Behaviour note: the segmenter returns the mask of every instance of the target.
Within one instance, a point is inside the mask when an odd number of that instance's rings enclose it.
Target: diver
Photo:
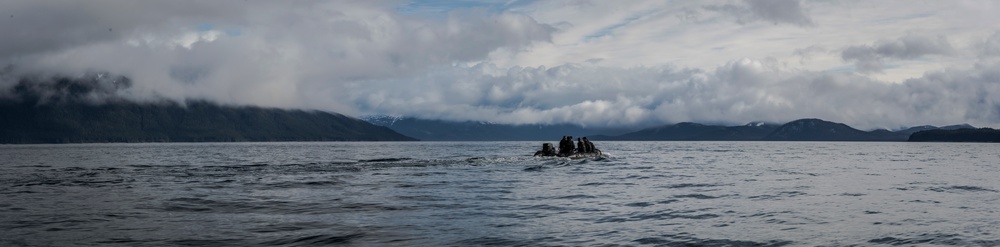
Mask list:
[[[585,143],[582,139],[578,137],[577,140],[577,147],[576,152],[579,153],[587,153],[587,146]]]
[[[596,148],[593,143],[589,141],[587,137],[583,137],[583,141],[585,146],[586,146],[586,151],[587,153],[591,153],[598,152]]]
[[[567,147],[565,155],[568,156],[572,155],[573,154],[575,149],[575,145],[573,141],[573,137],[572,136],[568,136],[567,141]]]
[[[560,155],[564,154],[566,151],[567,146],[566,143],[567,136],[563,136],[559,143],[558,152],[557,154]]]
[[[536,156],[551,156],[556,155],[556,151],[552,144],[553,143],[543,143],[542,150],[538,151],[533,155]]]

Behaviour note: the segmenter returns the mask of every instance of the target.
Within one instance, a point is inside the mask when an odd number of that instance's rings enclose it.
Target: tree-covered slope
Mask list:
[[[157,103],[139,103],[110,96],[113,92],[130,86],[127,79],[104,80],[89,77],[76,79],[60,78],[49,80],[22,80],[0,97],[0,143],[64,143],[87,142],[188,142],[219,141],[404,141],[415,140],[384,127],[372,125],[362,120],[338,114],[318,111],[288,110],[247,106],[225,106],[203,101],[193,101],[182,104],[165,101]]]
[[[1000,130],[989,128],[981,128],[977,129],[971,128],[965,128],[961,129],[955,129],[951,130],[941,129],[920,131],[912,134],[907,141],[914,142],[1000,142]]]
[[[761,123],[752,123],[740,126],[726,126],[708,125],[687,122],[645,129],[615,137],[607,138],[615,140],[668,141],[736,141],[759,140],[775,129],[777,125]]]

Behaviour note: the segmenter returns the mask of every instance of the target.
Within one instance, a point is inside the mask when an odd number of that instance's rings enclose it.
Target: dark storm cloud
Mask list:
[[[954,50],[948,41],[944,36],[936,36],[936,37],[917,35],[909,35],[893,40],[885,40],[877,42],[872,45],[860,45],[850,46],[846,48],[841,52],[841,56],[844,61],[853,62],[858,72],[865,73],[875,73],[882,72],[887,62],[894,60],[911,60],[920,58],[929,55],[947,55],[952,54]]]

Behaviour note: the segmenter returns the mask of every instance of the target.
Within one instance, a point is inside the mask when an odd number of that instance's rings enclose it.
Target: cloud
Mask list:
[[[974,45],[977,55],[981,58],[997,57],[1000,56],[1000,31],[996,31],[992,36],[988,37],[981,42]]]
[[[169,29],[173,24],[208,22],[221,19],[232,19],[239,22],[238,16],[243,14],[240,8],[234,8],[225,1],[197,1],[189,0],[167,1],[149,1],[125,4],[120,1],[109,0],[79,1],[55,1],[8,0],[0,2],[0,11],[4,14],[0,26],[0,31],[5,35],[0,41],[0,58],[7,58],[15,56],[23,56],[41,52],[53,52],[81,45],[119,40],[135,33],[153,29]]]
[[[505,3],[424,5],[395,1],[129,1],[95,0],[82,3],[12,0],[0,2],[1,16],[18,22],[0,22],[0,32],[15,34],[0,40],[0,90],[15,86],[22,76],[78,77],[100,73],[131,78],[131,87],[100,91],[95,97],[120,97],[137,101],[204,99],[226,104],[316,109],[357,116],[363,114],[390,114],[436,119],[491,121],[505,123],[574,123],[592,126],[645,126],[686,121],[741,124],[752,121],[786,121],[812,116],[865,128],[926,124],[1000,124],[996,111],[998,37],[992,24],[997,20],[988,7],[975,7],[981,14],[965,15],[965,8],[945,2],[880,2],[720,1],[711,2],[618,1],[532,1]]]
[[[794,55],[799,56],[799,63],[804,64],[806,60],[810,59],[818,54],[820,54],[828,52],[826,48],[817,45],[813,45],[805,48],[795,49],[793,52]]]
[[[101,104],[123,100],[122,96],[132,84],[130,79],[119,76],[112,76],[105,73],[90,73],[77,77],[58,77],[54,78],[40,77],[24,77],[6,82],[15,84],[10,90],[0,91],[0,98],[32,102],[38,104],[82,103],[87,104]]]
[[[743,5],[730,4],[718,5],[708,5],[703,8],[710,11],[715,11],[729,14],[736,17],[738,23],[747,23],[757,21],[761,21],[770,22],[776,24],[791,24],[805,27],[816,25],[806,13],[799,0],[745,0]],[[684,17],[691,18],[689,14]]]
[[[813,117],[844,122],[860,128],[895,128],[908,125],[935,124],[940,125],[968,122],[983,124],[1000,122],[1000,100],[995,99],[1000,93],[1000,64],[984,65],[971,70],[948,70],[936,72],[897,84],[887,83],[848,73],[804,71],[786,68],[773,60],[740,59],[729,62],[712,70],[687,69],[668,66],[621,68],[571,64],[551,68],[541,67],[513,68],[506,70],[487,64],[464,68],[447,68],[432,76],[413,78],[411,87],[388,91],[381,88],[402,83],[390,80],[358,84],[354,90],[361,93],[346,96],[367,112],[416,115],[428,118],[460,120],[472,119],[513,124],[538,123],[574,123],[590,126],[641,126],[689,121],[738,124],[754,121],[784,122],[807,117]]]
[[[912,60],[921,58],[930,55],[951,55],[955,50],[944,36],[933,37],[917,35],[908,35],[895,40],[885,40],[877,42],[873,45],[862,45],[850,46],[846,48],[841,52],[841,56],[844,61],[854,62],[856,69],[862,73],[878,73],[882,71],[886,65],[887,60]]]
[[[302,1],[288,4],[266,1],[154,1],[123,4],[119,1],[101,1],[63,5],[42,1],[15,1],[4,5],[18,20],[23,12],[54,17],[67,12],[68,17],[47,19],[44,23],[27,22],[0,26],[1,33],[28,33],[45,30],[42,34],[14,36],[3,39],[2,61],[15,65],[16,74],[53,73],[72,76],[91,71],[106,71],[132,78],[135,85],[131,89],[134,100],[164,98],[176,100],[207,99],[224,103],[325,109],[354,114],[353,107],[316,92],[341,92],[346,82],[405,77],[421,73],[428,68],[482,60],[496,50],[521,51],[536,42],[548,42],[554,29],[523,15],[507,12],[494,13],[476,9],[453,11],[437,20],[402,15],[387,7],[387,3],[362,1],[357,2]]]

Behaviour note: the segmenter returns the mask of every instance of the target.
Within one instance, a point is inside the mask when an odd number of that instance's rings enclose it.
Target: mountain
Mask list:
[[[774,141],[905,141],[908,135],[884,130],[879,130],[868,132],[859,130],[851,127],[845,124],[826,121],[818,119],[800,119],[782,125],[766,136],[761,140]]]
[[[959,125],[954,125],[944,126],[937,129],[950,130],[969,129],[975,129],[977,128],[973,126],[968,124],[957,124]]]
[[[82,78],[24,79],[6,92],[0,93],[0,143],[69,143],[92,142],[155,142],[250,141],[411,141],[415,139],[402,135],[384,127],[373,125],[361,120],[338,114],[318,111],[288,110],[247,106],[225,106],[203,101],[190,101],[183,105],[173,102],[139,103],[114,97],[114,93],[131,85],[127,78],[108,79],[104,76],[88,76]]]
[[[893,132],[886,130],[861,131],[841,123],[837,123],[816,119],[800,119],[781,125],[755,122],[739,126],[728,126],[708,125],[687,122],[645,129],[617,136],[594,136],[592,140],[664,141],[905,141],[908,134]]]
[[[701,141],[705,140],[714,141],[740,141],[759,140],[767,135],[777,128],[777,125],[757,122],[739,126],[725,126],[707,125],[696,123],[685,122],[676,124],[644,129],[618,136],[609,137],[599,136],[595,137],[594,140],[621,140],[660,141],[679,141],[683,140],[692,141]]]
[[[917,126],[908,128],[901,130],[895,132],[908,135],[921,131],[930,130],[935,130],[939,129],[946,130],[969,129],[975,129],[975,127],[971,125],[967,124],[959,124],[957,125],[951,125],[947,126],[939,127],[929,125]]]
[[[630,132],[625,129],[587,128],[569,124],[551,125],[511,125],[470,121],[460,122],[436,120],[427,120],[403,117],[379,116],[367,116],[365,120],[381,126],[386,126],[400,133],[423,140],[438,141],[554,141],[567,134],[576,137],[585,136],[594,141],[907,141],[911,133],[927,130],[950,128],[955,129],[972,127],[966,124],[938,127],[926,125],[903,129],[896,132],[883,129],[868,131],[858,130],[845,124],[816,119],[800,119],[780,125],[760,122],[756,122],[735,126],[709,125],[698,123],[686,122],[643,129]]]
[[[914,133],[909,137],[908,141],[913,142],[1000,142],[1000,130],[988,128],[981,128],[977,129],[973,128],[943,129],[925,130]]]
[[[406,117],[376,116],[365,116],[365,120],[376,125],[384,126],[405,135],[427,141],[559,141],[562,136],[569,135],[576,137],[595,135],[601,133],[623,133],[629,130],[608,128],[588,128],[571,124],[556,124],[552,125],[538,124],[515,125],[473,121],[459,121],[429,120]]]

